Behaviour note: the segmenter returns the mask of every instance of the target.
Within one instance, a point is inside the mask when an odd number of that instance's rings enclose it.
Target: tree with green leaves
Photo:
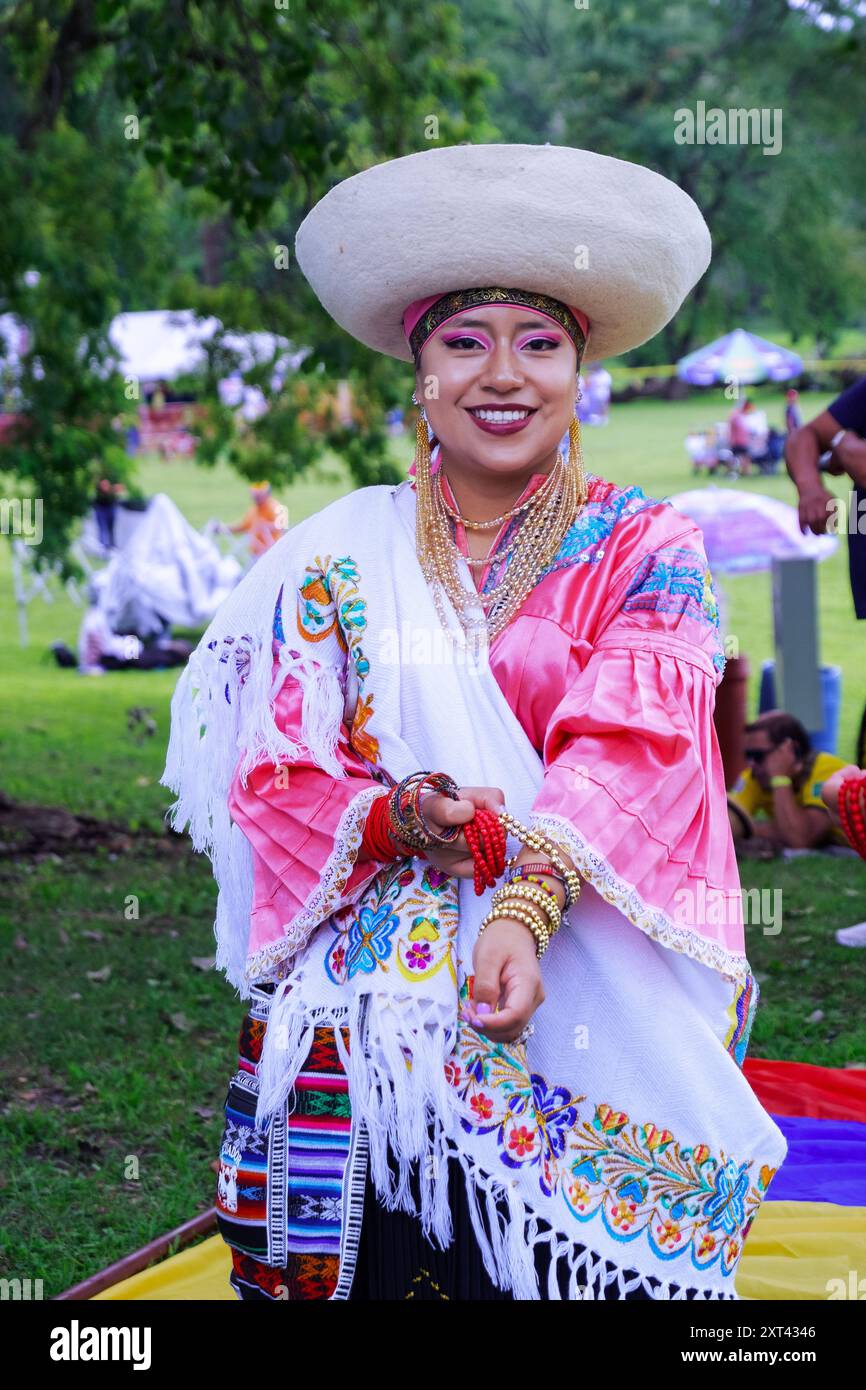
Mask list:
[[[269,331],[308,351],[301,368],[274,386],[272,362],[262,362],[246,379],[262,388],[270,408],[252,430],[219,403],[215,385],[237,360],[221,334],[214,337],[196,389],[205,410],[197,456],[205,464],[225,456],[241,473],[286,483],[327,450],[338,450],[358,484],[394,479],[383,412],[408,398],[408,373],[356,345],[327,319],[293,262],[294,228],[331,184],[371,163],[428,146],[494,136],[484,117],[485,69],[464,59],[458,12],[448,3],[418,7],[406,0],[359,5],[349,0],[241,0],[218,6],[183,0],[19,0],[0,17],[0,164],[5,207],[15,209],[0,228],[0,312],[15,312],[28,327],[30,342],[10,404],[20,414],[20,427],[0,448],[0,469],[26,481],[45,506],[45,556],[61,553],[99,475],[128,473],[117,427],[136,402],[135,387],[110,369],[109,323],[118,311],[159,306],[218,316],[227,331]],[[350,382],[354,419],[346,425],[333,406],[336,381]]]
[[[664,333],[623,360],[634,364],[675,360],[690,349],[741,322],[767,316],[794,335],[814,334],[820,347],[829,350],[842,328],[866,320],[866,238],[861,211],[866,203],[866,163],[862,156],[866,100],[866,14],[856,0],[794,5],[785,0],[620,0],[615,6],[598,2],[549,4],[549,0],[461,0],[464,31],[474,51],[484,52],[498,80],[488,107],[505,140],[570,144],[648,165],[677,182],[702,208],[713,238],[713,264]],[[782,149],[772,156],[755,144],[677,144],[675,113],[700,101],[708,108],[781,110]]]

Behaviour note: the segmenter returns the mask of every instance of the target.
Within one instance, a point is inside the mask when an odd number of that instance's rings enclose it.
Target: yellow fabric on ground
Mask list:
[[[847,1291],[843,1296],[850,1297],[851,1270],[855,1272],[854,1282],[866,1275],[866,1208],[807,1202],[764,1202],[749,1234],[738,1271],[736,1283],[737,1293],[747,1299],[828,1299],[833,1292],[839,1298],[839,1287],[834,1288],[831,1281],[840,1280]]]
[[[736,1279],[736,1290],[744,1299],[827,1299],[832,1291],[850,1298],[851,1270],[866,1278],[866,1207],[847,1207],[823,1203],[791,1202],[764,1202],[749,1235]],[[125,1300],[238,1301],[228,1281],[231,1264],[230,1251],[218,1234],[94,1296],[100,1300]],[[834,1289],[830,1280],[842,1281]]]
[[[196,1301],[239,1301],[228,1281],[231,1268],[231,1256],[229,1248],[218,1234],[192,1247],[185,1249],[154,1266],[130,1277],[94,1296],[95,1300]]]

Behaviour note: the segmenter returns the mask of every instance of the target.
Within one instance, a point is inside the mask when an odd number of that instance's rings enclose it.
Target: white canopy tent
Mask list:
[[[223,326],[217,317],[200,319],[190,310],[150,310],[124,313],[115,317],[109,330],[109,339],[117,353],[116,366],[121,373],[146,384],[173,380],[186,373],[200,369],[205,360],[205,346]],[[242,333],[230,332],[223,336],[224,345],[239,354],[238,372],[245,373],[277,352],[275,376],[280,380],[303,359],[306,351],[292,352],[286,338],[266,332]]]
[[[205,360],[205,346],[223,326],[217,317],[200,318],[191,310],[157,310],[123,312],[113,318],[107,335],[116,355],[113,364],[118,372],[150,387],[160,381],[172,381],[185,374],[200,369]],[[295,369],[307,354],[308,348],[293,349],[286,338],[269,332],[230,332],[223,334],[224,345],[239,355],[237,370],[243,375],[260,363],[268,361],[278,352],[272,386],[277,390],[288,371]],[[29,334],[25,324],[12,313],[0,315],[0,366],[5,366],[14,381],[22,354],[28,350]]]

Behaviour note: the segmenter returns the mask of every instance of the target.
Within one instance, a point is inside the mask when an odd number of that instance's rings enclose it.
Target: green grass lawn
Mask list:
[[[19,646],[7,546],[0,546],[0,644],[4,698],[0,710],[4,790],[17,799],[55,804],[124,823],[138,834],[125,852],[30,862],[0,857],[2,954],[8,1004],[2,1021],[5,1142],[2,1272],[44,1279],[46,1295],[52,1295],[212,1204],[223,1103],[243,1007],[220,976],[205,967],[213,952],[213,887],[208,864],[158,834],[170,796],[160,784],[174,672],[115,673],[91,680],[57,668],[45,656],[49,641],[59,638],[74,646],[81,613],[65,595],[49,606],[37,600],[29,608],[30,645]],[[743,885],[782,889],[784,927],[777,937],[750,926],[746,944],[763,992],[750,1053],[838,1066],[866,1060],[866,1024],[862,1008],[865,953],[837,946],[834,929],[866,917],[866,865],[848,859],[812,858],[783,863],[743,864]],[[620,483],[635,482],[661,498],[693,486],[682,442],[687,430],[725,415],[716,396],[680,403],[644,402],[615,407],[608,428],[583,431],[587,468]],[[822,657],[844,671],[839,752],[851,755],[863,701],[866,627],[853,619],[844,546],[819,569]],[[245,484],[226,469],[202,470],[188,463],[145,460],[140,473],[147,492],[167,491],[196,526],[213,516],[235,519],[246,505]],[[751,708],[755,708],[760,662],[772,654],[769,575],[728,581],[726,625],[752,663]],[[338,464],[319,471],[285,497],[292,524],[321,507],[348,486]],[[791,501],[794,490],[785,476],[747,480],[743,485]],[[129,726],[127,711],[136,706],[151,709],[158,732],[145,738]],[[818,413],[829,398],[809,397],[806,414]],[[781,394],[768,399],[771,419],[780,420]],[[394,445],[408,462],[409,440]]]

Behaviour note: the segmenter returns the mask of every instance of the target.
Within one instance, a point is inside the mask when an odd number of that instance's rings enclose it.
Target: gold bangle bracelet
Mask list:
[[[549,938],[551,934],[547,925],[539,909],[521,901],[515,900],[511,903],[504,903],[490,909],[483,920],[482,926],[491,920],[511,917],[517,913],[523,912],[530,916],[542,935]]]
[[[518,884],[514,882],[506,885],[496,891],[491,900],[492,905],[498,907],[506,901],[513,898],[530,901],[537,905],[546,913],[548,920],[548,929],[551,935],[561,926],[561,911],[554,895],[531,884]]]
[[[539,959],[544,955],[549,943],[550,938],[539,928],[538,923],[525,913],[515,909],[506,917],[489,917],[488,922],[482,922],[478,930],[478,936],[488,926],[489,922],[499,922],[499,920],[506,920],[524,923],[535,937],[535,956]]]
[[[563,875],[566,885],[566,901],[562,911],[566,911],[579,899],[581,888],[581,880],[576,871],[566,866],[554,842],[541,832],[526,827],[507,811],[502,811],[498,817],[503,826],[529,847],[544,852],[554,865]],[[510,865],[515,862],[515,858],[505,862]]]
[[[512,908],[518,908],[523,911],[529,912],[538,923],[540,928],[549,935],[552,935],[546,918],[540,908],[522,899],[514,898],[504,898],[497,903],[494,911],[496,915],[509,915]]]
[[[538,918],[531,917],[527,911],[516,908],[506,913],[497,913],[486,917],[479,926],[479,936],[489,923],[496,920],[517,920],[521,921],[530,928],[536,940],[536,955],[539,959],[547,948],[550,939],[549,934],[541,924]]]
[[[553,918],[559,921],[561,914],[561,910],[554,894],[545,889],[533,884],[516,881],[506,885],[498,892],[527,898],[536,902]]]

